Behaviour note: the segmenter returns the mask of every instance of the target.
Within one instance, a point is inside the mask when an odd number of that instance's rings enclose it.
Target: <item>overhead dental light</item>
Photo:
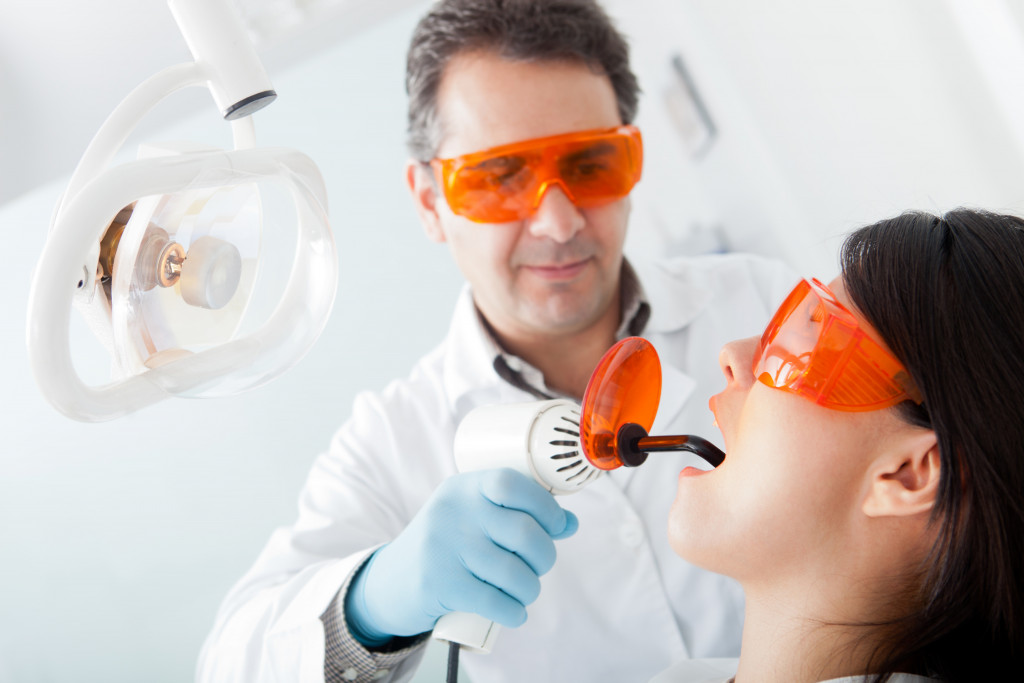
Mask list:
[[[235,12],[226,0],[167,0],[195,61],[164,69],[133,90],[110,115],[88,146],[55,210],[48,238],[34,275],[28,309],[27,342],[32,371],[43,394],[60,411],[77,420],[98,421],[118,417],[172,395],[198,397],[224,396],[261,385],[295,365],[322,332],[333,304],[337,283],[337,258],[327,217],[325,185],[313,161],[295,150],[256,147],[251,115],[276,99],[276,94]],[[233,132],[234,150],[220,150],[193,145],[143,146],[138,160],[111,166],[114,156],[147,112],[169,94],[188,86],[206,86]],[[112,382],[98,386],[85,384],[72,362],[70,331],[71,306],[76,307],[112,355]]]

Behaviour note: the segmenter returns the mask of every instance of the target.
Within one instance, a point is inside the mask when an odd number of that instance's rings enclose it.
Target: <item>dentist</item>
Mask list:
[[[707,399],[722,387],[715,357],[725,341],[756,333],[797,279],[784,265],[753,256],[719,255],[634,266],[622,257],[632,190],[642,171],[642,137],[632,123],[640,90],[628,64],[628,45],[597,3],[584,0],[445,0],[433,6],[414,32],[408,55],[409,141],[408,185],[428,238],[447,245],[466,280],[445,339],[418,362],[409,377],[357,398],[352,414],[311,468],[294,525],[275,532],[255,564],[226,597],[199,660],[198,681],[346,681],[407,680],[415,670],[435,621],[449,611],[474,612],[508,627],[489,655],[465,655],[462,662],[473,681],[642,681],[680,658],[737,656],[744,600],[737,582],[680,561],[668,545],[665,512],[673,501],[681,459],[652,459],[643,468],[610,472],[579,493],[556,500],[537,484],[509,470],[457,474],[451,444],[458,422],[475,406],[559,397],[580,400],[590,374],[605,351],[622,336],[642,335],[653,342],[665,367],[662,402],[655,432],[710,433],[713,427]]]

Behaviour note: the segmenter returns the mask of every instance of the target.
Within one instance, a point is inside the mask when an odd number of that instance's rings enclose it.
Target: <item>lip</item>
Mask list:
[[[713,425],[722,435],[724,443],[724,452],[728,455],[728,440],[720,422],[718,413],[716,409],[716,401],[722,394],[715,394],[709,398],[708,405],[709,409],[713,416]]]
[[[584,260],[563,264],[539,265],[531,265],[523,266],[524,269],[533,274],[544,279],[551,280],[570,280],[576,277],[586,268],[591,259],[584,259]]]
[[[693,467],[688,466],[681,471],[679,475],[679,479],[698,476],[706,474],[714,470],[703,470]]]
[[[723,432],[723,436],[724,438],[724,433],[721,426],[716,408],[716,400],[719,396],[719,394],[711,396],[708,402],[708,407],[714,418],[714,426],[721,432]]]

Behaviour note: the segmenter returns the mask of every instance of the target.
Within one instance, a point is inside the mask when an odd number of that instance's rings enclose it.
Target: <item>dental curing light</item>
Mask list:
[[[725,460],[725,454],[710,442],[698,436],[686,435],[652,437],[648,435],[657,413],[661,391],[661,365],[657,352],[650,342],[640,337],[629,337],[618,342],[609,349],[599,362],[588,383],[584,396],[580,429],[581,448],[590,463],[600,470],[611,470],[623,466],[633,467],[642,464],[650,452],[679,451],[693,452],[715,468]]]
[[[453,447],[456,464],[460,472],[508,467],[536,480],[541,486],[554,494],[568,494],[580,490],[600,474],[583,456],[579,442],[580,410],[576,403],[561,398],[547,401],[481,406],[471,411],[460,423],[455,435]],[[474,613],[452,612],[441,617],[435,624],[433,637],[451,644],[454,654],[460,645],[476,652],[490,652],[500,629],[499,625]]]
[[[54,212],[48,239],[34,273],[28,308],[27,342],[32,371],[43,394],[60,412],[80,421],[99,421],[115,418],[172,395],[196,397],[224,396],[264,384],[297,363],[323,330],[334,300],[338,277],[334,240],[327,220],[325,183],[313,161],[295,150],[256,147],[251,114],[273,101],[277,96],[236,13],[226,0],[169,0],[168,4],[195,61],[164,69],[137,87],[113,111],[88,146]],[[111,166],[113,157],[149,110],[172,93],[189,86],[206,86],[234,135],[233,151],[190,145],[142,146],[138,160]],[[71,357],[70,316],[74,306],[111,354],[112,382],[98,386],[84,384]]]
[[[455,461],[460,472],[507,467],[531,477],[553,494],[568,494],[581,490],[604,471],[642,465],[650,452],[689,451],[716,467],[724,461],[725,454],[709,441],[694,435],[648,436],[660,402],[662,373],[659,356],[651,343],[637,336],[618,341],[602,357],[588,382],[582,407],[565,399],[479,407],[469,412],[459,425],[453,443]],[[432,637],[450,643],[448,681],[456,681],[459,647],[475,652],[489,653],[495,644],[500,626],[476,614],[455,612],[442,616],[435,624]]]

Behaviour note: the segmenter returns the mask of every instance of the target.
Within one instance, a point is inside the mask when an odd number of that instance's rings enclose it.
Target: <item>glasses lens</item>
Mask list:
[[[591,206],[603,201],[610,201],[628,194],[635,183],[635,175],[629,145],[629,140],[625,135],[617,134],[594,140],[567,146],[566,151],[558,158],[558,175],[564,182],[576,204],[580,206]]]
[[[865,411],[887,407],[907,398],[919,399],[919,395],[902,364],[885,349],[865,334],[853,314],[839,303],[827,288],[815,280],[813,284],[803,281],[796,287],[776,313],[762,337],[760,351],[754,365],[754,375],[763,384],[795,393],[828,408],[851,411]]]
[[[465,158],[461,164],[452,163],[452,171],[445,178],[446,198],[454,213],[479,222],[502,222],[515,220],[521,216],[524,200],[534,193],[538,184],[535,169],[540,162],[540,155],[536,153],[524,153],[493,156],[474,155]]]
[[[820,336],[825,315],[819,298],[815,295],[806,280],[798,284],[779,308],[762,337],[760,353],[755,362],[754,373],[758,380],[771,387],[794,389],[806,372]]]

